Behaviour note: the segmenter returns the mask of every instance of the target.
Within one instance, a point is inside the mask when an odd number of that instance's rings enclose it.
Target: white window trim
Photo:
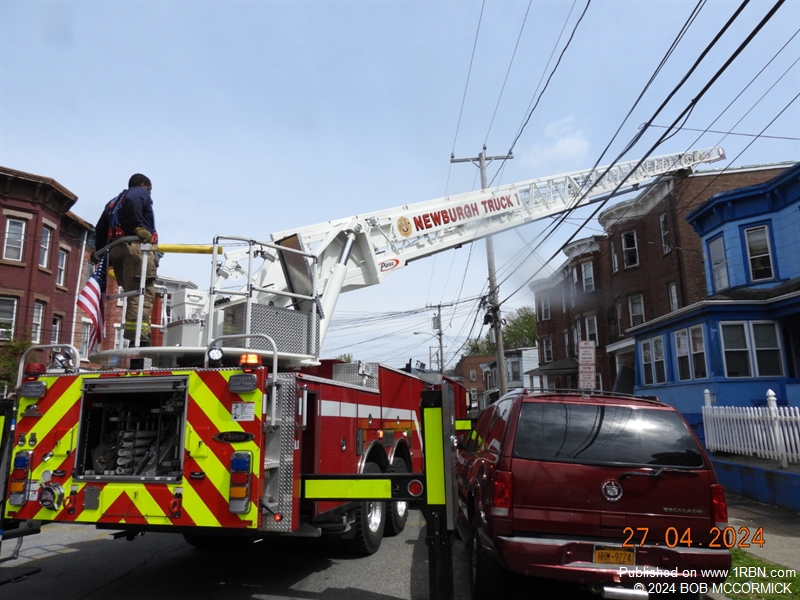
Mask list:
[[[8,217],[6,220],[5,234],[3,248],[3,254],[2,256],[4,260],[16,262],[24,262],[25,242],[26,233],[28,226],[28,221],[24,219]],[[11,222],[22,224],[22,228],[19,241],[19,258],[9,257],[8,253],[9,249],[10,234]]]
[[[726,379],[732,379],[736,380],[740,379],[753,378],[756,371],[754,363],[753,348],[750,329],[747,321],[723,321],[719,322],[720,348],[722,355],[724,375]],[[726,351],[739,352],[745,352],[748,358],[749,370],[749,374],[740,376],[729,376],[728,371]],[[743,325],[745,349],[727,349],[725,346],[725,340],[723,330],[725,326],[732,326],[736,325]]]
[[[58,254],[58,262],[56,268],[56,285],[63,287],[66,287],[66,273],[69,257],[69,251],[60,247]],[[63,265],[62,264],[62,257],[64,258]]]
[[[541,313],[543,321],[548,320],[551,318],[549,297],[543,297],[541,300]]]
[[[612,267],[612,272],[614,273],[618,272],[619,268],[618,255],[617,257],[616,249],[615,240],[611,239],[610,242],[610,247]]]
[[[553,361],[553,354],[552,339],[550,336],[542,337],[542,354],[543,362],[548,363]],[[549,352],[549,358],[547,357]]]
[[[720,235],[708,242],[708,260],[711,271],[711,275],[712,289],[717,292],[728,288],[730,284],[727,269],[727,260],[724,237]],[[712,245],[718,242],[720,248],[722,259],[715,263],[712,254]],[[718,285],[718,280],[724,284]],[[718,271],[721,276],[717,277]]]
[[[745,228],[744,231],[745,244],[748,261],[748,272],[750,277],[750,281],[755,282],[770,281],[776,279],[774,255],[770,239],[770,229],[767,223],[753,227]],[[753,274],[752,261],[754,257],[751,254],[749,241],[747,236],[748,232],[759,230],[764,229],[767,248],[766,254],[769,258],[771,275],[768,277],[756,279]],[[766,255],[758,255],[757,258]]]
[[[13,302],[12,314],[10,326],[7,337],[5,336],[0,337],[0,340],[4,340],[9,341],[15,339],[16,321],[19,308],[19,298],[11,296],[4,296],[0,299],[5,300],[9,300]],[[3,326],[0,331],[4,331],[5,329]]]
[[[751,346],[752,352],[751,361],[754,367],[755,377],[783,377],[786,372],[783,357],[783,349],[781,335],[781,330],[777,321],[765,320],[756,320],[754,321],[749,321],[749,327],[748,328],[752,343]],[[781,375],[761,375],[758,366],[758,358],[757,353],[760,348],[756,348],[755,342],[754,325],[768,324],[773,326],[775,332],[777,343],[777,348],[761,348],[761,350],[777,350],[780,364]]]
[[[53,314],[51,321],[52,322],[51,329],[50,339],[50,343],[59,343],[63,327],[64,320],[63,315]]]
[[[669,243],[669,230],[667,226],[667,217],[666,213],[659,214],[659,221],[663,254],[668,254],[671,250],[671,246]]]
[[[581,263],[581,272],[583,288],[584,292],[589,292],[595,290],[594,276],[593,269],[593,262],[590,260]],[[587,278],[587,270],[590,272]]]
[[[598,343],[597,318],[595,315],[585,317],[586,341],[594,341],[596,346]],[[593,327],[594,331],[592,333],[592,328],[590,328],[590,323],[593,323]],[[594,333],[594,339],[592,340],[591,334]]]
[[[624,268],[629,268],[638,266],[640,262],[638,254],[638,242],[635,230],[630,230],[622,233],[621,237],[622,241],[623,264]],[[625,236],[632,233],[633,245],[634,246],[626,248],[625,241]],[[635,251],[636,263],[628,263],[628,252]]]
[[[629,318],[630,326],[632,327],[637,326],[645,322],[646,322],[645,314],[644,297],[642,294],[635,294],[628,297]],[[634,324],[634,314],[632,306],[632,300],[635,298],[641,298],[641,309],[642,323]]]
[[[50,258],[50,250],[52,246],[52,242],[54,237],[54,232],[50,227],[44,226],[42,228],[42,236],[39,247],[40,249],[38,261],[38,266],[47,269],[49,268]],[[45,231],[49,232],[47,242],[45,245]]]
[[[678,297],[677,290],[677,285],[674,281],[668,284],[668,298],[669,302],[670,312],[676,311],[679,307]]]
[[[43,330],[44,315],[46,314],[46,303],[37,299],[34,303],[32,315],[31,340],[32,343],[37,344],[41,343]]]

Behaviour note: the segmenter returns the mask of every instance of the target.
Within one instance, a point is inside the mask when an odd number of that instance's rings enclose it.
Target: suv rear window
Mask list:
[[[597,464],[664,466],[690,468],[703,467],[703,459],[694,437],[678,414],[670,411],[624,406],[566,403],[523,402],[515,436],[514,453],[516,457],[535,460]]]

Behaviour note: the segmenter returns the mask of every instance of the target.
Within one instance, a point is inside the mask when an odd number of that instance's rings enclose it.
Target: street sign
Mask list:
[[[579,364],[590,364],[594,365],[595,361],[595,351],[596,343],[591,340],[587,341],[579,341]]]

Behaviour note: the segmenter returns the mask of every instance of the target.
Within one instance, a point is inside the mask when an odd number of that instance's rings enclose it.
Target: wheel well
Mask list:
[[[395,447],[392,453],[391,462],[398,458],[402,459],[405,463],[409,473],[412,471],[412,461],[409,447],[404,441],[400,441]]]
[[[364,455],[361,465],[361,472],[363,472],[364,465],[369,462],[373,462],[379,466],[382,472],[387,472],[390,464],[384,448],[379,442],[375,441],[370,444],[370,445]]]

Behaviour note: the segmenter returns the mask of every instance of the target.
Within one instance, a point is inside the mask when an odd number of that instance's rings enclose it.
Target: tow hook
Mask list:
[[[174,498],[170,501],[169,508],[172,518],[176,518],[176,519],[181,517],[182,499],[182,494],[179,492],[174,495]]]

